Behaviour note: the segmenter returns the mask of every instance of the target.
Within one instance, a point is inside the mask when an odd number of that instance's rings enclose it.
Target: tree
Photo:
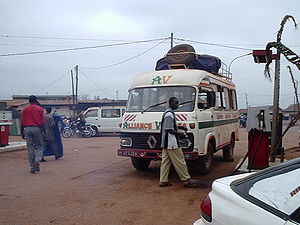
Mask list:
[[[279,93],[280,81],[279,83],[280,75],[280,54],[283,54],[288,61],[297,66],[300,71],[300,60],[298,56],[291,50],[281,43],[281,39],[284,28],[287,21],[291,19],[294,23],[295,28],[297,28],[296,22],[293,16],[286,15],[281,22],[281,26],[277,34],[277,42],[269,42],[266,47],[267,51],[274,47],[277,49],[277,58],[275,62],[275,66],[274,89],[273,112],[273,120],[272,131],[270,156],[270,161],[273,162],[275,161],[275,155],[280,142],[281,136],[279,137],[278,131],[279,119],[278,115],[279,109]],[[269,66],[272,61],[271,59],[265,66],[265,75],[270,77],[270,70]]]

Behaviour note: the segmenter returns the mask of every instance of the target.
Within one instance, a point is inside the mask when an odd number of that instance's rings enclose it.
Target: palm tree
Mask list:
[[[275,76],[274,87],[273,116],[273,120],[272,133],[271,142],[270,161],[273,162],[275,161],[275,156],[277,149],[279,145],[279,141],[282,137],[283,136],[279,137],[278,132],[278,124],[279,94],[279,90],[280,66],[280,62],[279,57],[277,58],[275,62]],[[283,54],[288,61],[295,65],[300,71],[300,60],[299,56],[290,49],[281,43],[281,39],[284,27],[287,21],[291,19],[294,23],[295,29],[297,29],[297,24],[293,16],[289,15],[286,15],[281,22],[279,32],[278,30],[277,37],[277,41],[275,42],[269,42],[266,47],[266,50],[270,50],[272,48],[276,48],[277,50],[277,57],[281,54]],[[270,70],[269,66],[272,61],[271,59],[266,65],[265,68],[265,75],[269,77],[270,77]],[[285,131],[284,134],[286,133]]]
[[[281,39],[284,27],[287,21],[291,18],[294,23],[294,26],[296,30],[297,28],[297,24],[293,16],[289,15],[286,15],[283,19],[281,23],[281,26],[277,34],[277,41],[275,42],[269,42],[266,47],[266,50],[270,50],[272,48],[276,48],[278,54],[283,54],[287,60],[293,64],[300,70],[300,60],[299,56],[290,49],[281,43]],[[270,76],[270,70],[269,66],[271,62],[270,60],[266,65],[265,68],[265,76],[266,74],[269,78]]]

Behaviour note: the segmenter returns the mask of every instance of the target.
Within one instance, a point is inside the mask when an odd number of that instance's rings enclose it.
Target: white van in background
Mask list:
[[[84,114],[86,118],[86,125],[90,125],[96,132],[97,134],[102,133],[113,133],[120,132],[120,125],[122,121],[123,113],[124,115],[126,106],[104,106],[100,107],[92,107],[87,109],[84,113]]]

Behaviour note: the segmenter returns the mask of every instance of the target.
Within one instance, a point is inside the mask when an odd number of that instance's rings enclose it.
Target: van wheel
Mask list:
[[[152,159],[147,159],[139,158],[131,157],[132,164],[135,169],[143,171],[147,170],[150,164],[151,160]]]
[[[233,157],[233,152],[235,145],[235,140],[234,135],[231,135],[230,144],[224,147],[223,150],[223,156],[225,159],[229,159]]]
[[[195,58],[195,50],[191,45],[185,44],[181,44],[176,46],[175,45],[172,49],[171,48],[167,54],[166,59],[166,60],[168,64],[185,64],[187,67]],[[183,54],[178,54],[181,53]],[[174,54],[175,53],[177,54]],[[173,54],[175,55],[172,55]]]
[[[198,174],[200,174],[204,175],[209,173],[211,169],[213,162],[213,152],[214,148],[212,143],[209,143],[207,149],[207,154],[203,156],[199,156],[201,157],[197,160],[193,161],[189,161],[189,165],[191,166],[192,171]]]
[[[92,130],[92,136],[96,136],[98,134],[98,130],[96,126],[91,126]]]

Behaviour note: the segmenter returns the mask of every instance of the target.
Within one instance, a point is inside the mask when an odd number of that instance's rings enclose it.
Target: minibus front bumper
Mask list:
[[[118,155],[121,156],[129,157],[142,158],[146,158],[151,159],[160,160],[162,156],[162,152],[161,150],[143,149],[132,149],[128,148],[124,149],[120,148],[122,149],[118,149]],[[185,152],[185,151],[183,153],[186,161],[187,160],[198,160],[199,158],[198,152]]]

